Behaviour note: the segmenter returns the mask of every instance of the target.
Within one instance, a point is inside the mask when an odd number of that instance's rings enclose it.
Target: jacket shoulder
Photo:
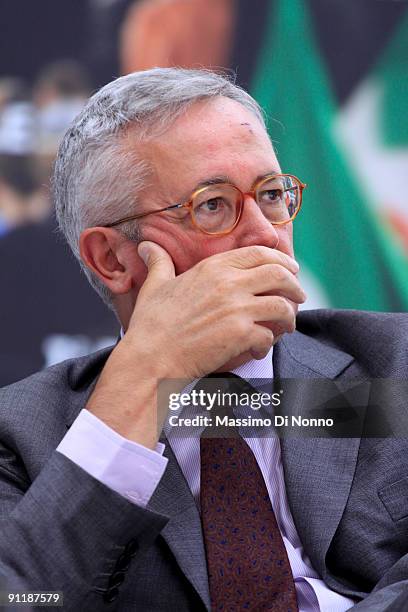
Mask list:
[[[298,331],[321,342],[351,355],[365,367],[373,377],[407,377],[408,369],[408,313],[389,313],[351,310],[320,309],[308,311],[303,311],[298,314],[297,323]]]
[[[44,388],[49,392],[55,389],[61,389],[68,388],[74,391],[80,389],[90,383],[90,381],[99,375],[107,359],[114,347],[112,346],[82,357],[69,359],[46,368],[19,381],[4,387],[0,389],[0,397],[14,395],[19,395],[26,390],[33,392],[34,389],[39,389]]]
[[[27,436],[41,439],[41,435],[56,436],[57,442],[61,436],[61,432],[65,433],[65,424],[73,414],[77,414],[86,403],[87,398],[93,387],[113,347],[110,347],[84,357],[67,360],[47,368],[22,380],[0,389],[0,420],[3,442],[15,438],[16,431],[22,432],[22,422]]]

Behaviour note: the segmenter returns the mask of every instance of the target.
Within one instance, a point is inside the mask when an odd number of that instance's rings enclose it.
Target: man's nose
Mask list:
[[[240,242],[240,246],[245,246],[260,245],[272,248],[277,248],[279,241],[279,235],[277,230],[264,215],[252,195],[246,194],[244,200],[242,214],[240,222],[237,228],[239,230]]]

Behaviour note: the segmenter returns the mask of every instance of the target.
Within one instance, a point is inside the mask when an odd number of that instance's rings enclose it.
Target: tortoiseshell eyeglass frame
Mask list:
[[[273,179],[288,177],[294,180],[295,186],[284,190],[287,191],[297,189],[299,190],[299,202],[294,214],[287,219],[275,222],[270,222],[275,226],[284,225],[292,221],[298,214],[301,208],[303,191],[307,185],[303,183],[295,176],[291,174],[271,174],[261,179],[254,184],[251,191],[244,193],[237,187],[230,183],[222,183],[219,185],[226,185],[235,189],[240,196],[236,201],[236,219],[232,226],[227,229],[217,232],[204,230],[196,220],[193,207],[194,200],[198,195],[213,185],[207,185],[199,188],[194,191],[186,202],[179,203],[170,205],[163,208],[137,214],[103,225],[102,227],[111,228],[127,222],[139,219],[152,214],[160,213],[177,209],[186,208],[189,212],[193,226],[205,234],[216,236],[226,235],[233,231],[238,224],[242,216],[244,200],[248,195],[258,203],[258,194],[263,185]]]

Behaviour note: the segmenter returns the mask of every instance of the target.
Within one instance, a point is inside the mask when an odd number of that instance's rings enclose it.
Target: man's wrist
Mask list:
[[[86,405],[86,409],[100,419],[108,426],[125,438],[151,449],[155,449],[168,409],[168,402],[160,405],[158,401],[158,387],[160,380],[168,376],[169,370],[159,357],[153,361],[151,352],[138,351],[135,347],[130,347],[123,339],[107,361],[95,388]]]

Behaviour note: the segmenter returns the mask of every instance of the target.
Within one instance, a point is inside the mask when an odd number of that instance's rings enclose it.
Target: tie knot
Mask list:
[[[209,413],[210,417],[206,427],[202,433],[200,438],[235,438],[239,436],[239,431],[234,419],[234,409],[238,407],[244,393],[249,397],[257,391],[246,381],[240,377],[230,372],[224,372],[220,373],[213,373],[199,380],[193,388],[202,399],[203,405]]]
[[[237,375],[231,372],[223,372],[217,373],[211,373],[197,381],[193,388],[194,390],[212,393],[219,391],[219,392],[242,393],[247,393],[251,395],[256,392],[256,391],[252,385],[244,379]]]

